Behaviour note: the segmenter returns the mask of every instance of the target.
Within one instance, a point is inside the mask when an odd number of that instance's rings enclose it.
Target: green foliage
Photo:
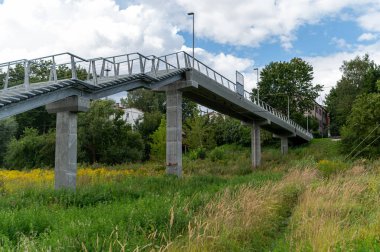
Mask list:
[[[298,114],[304,115],[305,112],[309,111],[313,108],[314,102],[322,88],[320,85],[312,85],[313,75],[313,68],[310,64],[299,58],[294,58],[289,62],[273,62],[263,68],[261,72],[261,79],[259,83],[260,91],[260,98],[284,114],[287,114],[287,98],[289,95],[290,107],[290,117],[296,119],[295,115]]]
[[[0,165],[4,164],[4,158],[6,153],[7,147],[11,140],[14,136],[16,132],[18,127],[17,122],[13,119],[15,118],[7,118],[9,119],[0,120],[0,140],[1,138],[0,145]]]
[[[218,115],[211,117],[210,123],[212,128],[214,137],[215,137],[215,141],[218,146],[226,144],[239,144],[245,146],[250,146],[250,138],[251,130],[249,126],[245,126],[238,120],[232,118],[228,116],[224,116],[220,114],[216,114]]]
[[[214,162],[219,160],[223,160],[225,157],[225,150],[223,146],[217,146],[219,147],[215,147],[209,154],[209,156],[210,160]]]
[[[152,140],[150,144],[151,150],[151,158],[154,160],[165,160],[166,152],[166,121],[165,117],[162,117],[160,125],[156,131],[150,136]]]
[[[15,116],[15,119],[19,126],[16,135],[18,139],[22,134],[26,127],[27,128],[32,128],[37,129],[37,130],[39,134],[43,134],[55,129],[56,119],[56,114],[50,114],[46,111],[45,107],[40,107],[35,109],[19,114]]]
[[[347,125],[342,128],[342,150],[347,153],[351,152],[358,144],[364,140],[361,146],[352,153],[351,157],[357,157],[364,156],[374,158],[380,156],[380,126],[378,126],[380,121],[380,94],[376,93],[371,94],[365,94],[358,97],[353,105],[351,113],[347,121]]]
[[[348,164],[338,160],[333,161],[327,160],[322,160],[318,162],[317,169],[321,172],[324,177],[329,177],[333,175],[344,171],[348,169],[350,167],[347,165]]]
[[[183,141],[186,146],[191,150],[199,148],[203,148],[210,149],[215,146],[214,135],[215,132],[213,130],[210,123],[210,120],[207,116],[196,115],[192,118],[188,118],[185,122],[183,126],[185,134]]]
[[[363,57],[359,57],[359,56],[352,60],[343,62],[341,69],[342,73],[342,77],[338,82],[336,87],[332,89],[326,99],[327,110],[329,110],[331,122],[330,130],[332,135],[339,135],[341,129],[346,123],[348,116],[350,115],[353,104],[358,95],[376,92],[376,84],[378,79],[380,79],[380,68],[370,59],[368,55],[364,55]]]
[[[13,138],[9,144],[7,150],[5,158],[5,163],[8,168],[19,169],[25,168],[42,167],[46,166],[50,167],[54,166],[55,132],[52,131],[46,134],[38,135],[37,129],[26,128],[23,134],[19,140]]]
[[[182,106],[182,120],[185,121],[188,119],[193,118],[199,113],[198,107],[197,103],[194,102],[184,97],[183,99]]]
[[[143,118],[143,120],[138,121],[135,127],[135,129],[139,132],[142,137],[143,138],[145,151],[144,156],[144,160],[148,160],[150,156],[152,139],[151,136],[158,128],[160,125],[161,120],[163,116],[162,112],[157,111],[153,111],[155,112],[145,112]]]
[[[202,159],[202,160],[206,158],[206,149],[202,147],[197,147],[199,148],[193,149],[194,150],[190,151],[189,156],[190,160],[193,160]]]
[[[219,191],[228,186],[236,184],[241,184],[249,182],[256,185],[261,185],[267,181],[278,180],[280,176],[267,172],[261,172],[253,176],[226,178],[214,176],[200,176],[186,177],[180,180],[169,176],[143,177],[139,176],[126,178],[119,182],[113,181],[103,184],[88,185],[77,189],[76,193],[69,191],[55,191],[51,188],[36,189],[32,188],[0,197],[0,245],[3,250],[14,250],[18,247],[23,250],[33,251],[58,250],[70,250],[77,251],[81,250],[96,251],[111,250],[120,251],[123,245],[126,251],[130,251],[147,244],[152,248],[164,247],[169,241],[174,241],[177,237],[186,233],[189,223]],[[153,235],[156,231],[157,236]]]
[[[165,113],[166,109],[165,105],[166,103],[166,98],[164,93],[162,93],[152,92],[151,90],[139,89],[128,92],[127,96],[125,99],[121,99],[121,102],[124,106],[132,108],[136,108],[144,112],[144,113],[147,112],[151,113],[157,111],[162,112],[160,113]]]
[[[130,127],[122,118],[122,111],[114,107],[114,101],[108,100],[98,100],[91,103],[91,107],[88,112],[80,114],[78,122],[78,142],[81,151],[79,157],[81,161],[94,163],[95,162],[113,164],[142,160],[144,146],[141,136],[138,132],[133,132]]]

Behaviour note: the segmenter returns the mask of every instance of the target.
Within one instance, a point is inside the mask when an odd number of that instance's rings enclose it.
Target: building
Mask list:
[[[308,113],[308,115],[314,118],[318,121],[319,126],[318,130],[319,134],[323,137],[330,137],[329,129],[330,123],[329,113],[328,112],[325,107],[315,102],[313,110]]]
[[[135,128],[137,122],[141,121],[143,120],[144,112],[141,111],[141,110],[134,108],[126,108],[121,105],[118,103],[116,103],[117,108],[123,110],[123,120],[127,122],[127,123],[131,125],[132,129]]]

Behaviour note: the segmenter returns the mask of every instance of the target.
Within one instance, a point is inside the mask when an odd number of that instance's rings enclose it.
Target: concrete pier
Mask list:
[[[281,153],[284,155],[288,153],[288,137],[281,137]]]
[[[166,121],[167,125],[166,134],[166,160],[167,174],[171,174],[180,177],[182,176],[182,92],[174,85],[166,90],[166,110]]]
[[[260,129],[260,125],[254,122],[251,128],[251,147],[252,155],[251,153],[252,164],[252,168],[256,168],[256,167],[260,166],[261,162],[261,148]]]
[[[56,138],[55,161],[55,188],[57,189],[66,188],[75,190],[76,186],[77,164],[77,112],[89,110],[89,100],[77,96],[74,96],[46,105],[46,108],[49,113],[57,113],[56,126]]]

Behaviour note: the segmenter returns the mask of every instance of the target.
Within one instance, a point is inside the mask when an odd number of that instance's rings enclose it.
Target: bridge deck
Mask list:
[[[251,102],[250,95],[246,90],[243,94],[238,94],[236,84],[216,72],[196,59],[195,66],[191,65],[191,56],[183,52],[157,58],[153,56],[147,57],[137,54],[125,55],[87,60],[82,59],[75,61],[73,55],[69,54],[71,62],[72,79],[57,80],[56,64],[51,65],[51,81],[29,84],[29,75],[25,74],[25,83],[10,87],[5,86],[0,92],[0,119],[20,113],[75,95],[91,99],[97,99],[115,94],[120,92],[143,88],[156,90],[178,81],[192,81],[197,84],[186,88],[182,90],[184,96],[202,105],[250,124],[254,122],[261,124],[261,127],[277,135],[291,137],[296,142],[306,142],[312,139],[311,134],[265,103],[255,99]],[[78,66],[87,61],[88,67],[88,79],[83,81],[76,78]],[[106,62],[111,62],[113,74],[109,76],[104,74]],[[35,63],[36,59],[24,64],[26,74],[30,63]],[[7,66],[9,71],[10,63],[3,63],[0,67]],[[55,60],[56,55],[42,58],[51,59]]]

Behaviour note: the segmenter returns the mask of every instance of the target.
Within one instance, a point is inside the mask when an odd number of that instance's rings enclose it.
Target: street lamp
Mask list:
[[[257,99],[259,103],[259,69],[257,68],[252,69],[257,72]]]
[[[188,12],[190,13],[186,13],[190,16],[192,16],[193,25],[192,29],[193,27],[192,38],[192,49],[193,65],[193,69],[194,67],[194,45],[195,47],[194,43],[195,45],[194,40],[195,36],[194,27],[195,16],[194,12]]]

